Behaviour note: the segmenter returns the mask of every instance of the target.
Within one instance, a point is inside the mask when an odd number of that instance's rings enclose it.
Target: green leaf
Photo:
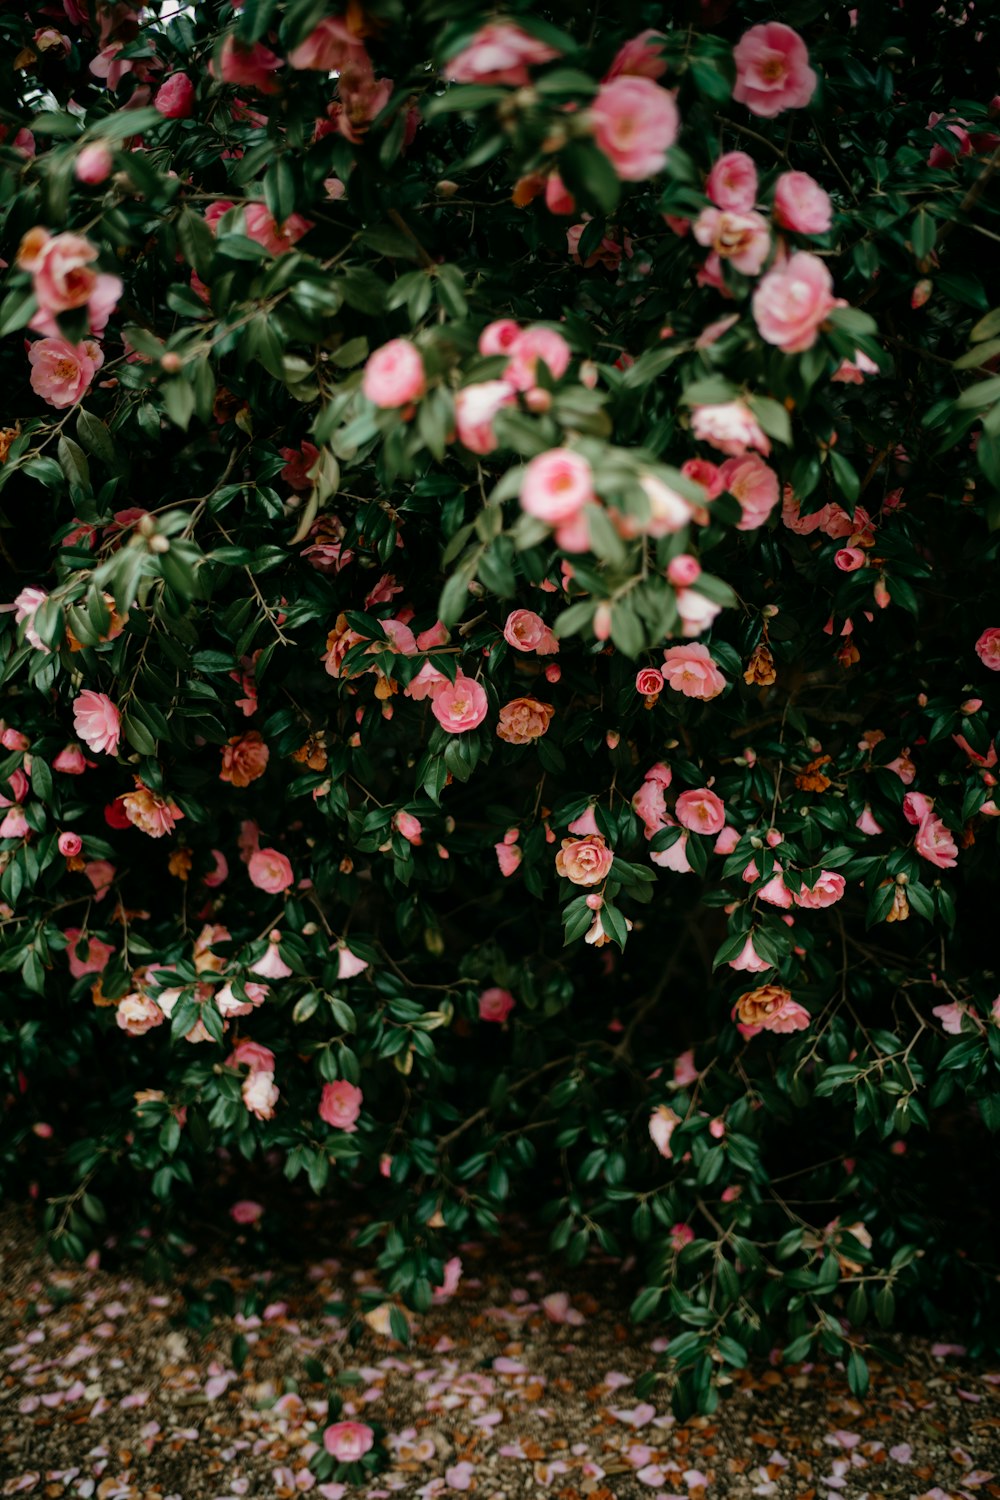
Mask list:
[[[852,1350],[847,1366],[847,1374],[848,1384],[852,1394],[860,1400],[866,1396],[869,1386],[869,1372],[867,1363],[861,1352],[856,1348]]]

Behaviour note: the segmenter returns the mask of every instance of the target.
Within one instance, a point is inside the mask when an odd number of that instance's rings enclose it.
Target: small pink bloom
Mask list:
[[[534,652],[539,655],[550,655],[558,652],[559,644],[552,631],[536,613],[522,608],[510,613],[504,625],[503,635],[508,644],[521,652]]]
[[[92,751],[113,754],[117,751],[121,730],[121,723],[119,711],[106,694],[85,690],[74,701],[74,731]]]
[[[720,477],[723,487],[736,498],[740,505],[742,514],[737,526],[737,530],[748,531],[756,529],[765,523],[779,500],[779,484],[777,474],[755,454],[748,454],[741,458],[730,458],[720,467]]]
[[[353,1421],[343,1421],[326,1427],[323,1434],[323,1443],[325,1450],[340,1462],[349,1463],[357,1461],[374,1446],[374,1434],[371,1428],[365,1424]]]
[[[78,745],[74,744],[66,747],[57,754],[52,763],[53,769],[65,774],[83,774],[87,768],[89,763]]]
[[[554,172],[547,177],[544,197],[547,210],[556,215],[570,215],[576,213],[576,204],[573,197],[566,188],[559,174]]]
[[[238,1200],[229,1209],[230,1217],[238,1224],[243,1226],[257,1223],[263,1215],[264,1210],[262,1205],[252,1200]]]
[[[641,473],[638,478],[638,483],[645,494],[649,505],[649,518],[642,520],[635,516],[616,513],[614,522],[623,536],[648,536],[654,538],[676,534],[691,522],[694,512],[692,503],[654,475]]]
[[[505,1023],[516,1003],[510,991],[498,986],[484,990],[480,995],[478,1001],[478,1013],[481,1020],[489,1022]]]
[[[776,221],[784,228],[805,235],[825,234],[830,228],[832,221],[832,205],[828,193],[808,174],[797,170],[780,174],[775,187],[774,209]]]
[[[426,388],[426,378],[422,358],[415,344],[406,339],[397,338],[382,346],[371,354],[366,365],[361,387],[366,397],[379,407],[393,409],[408,405],[422,396]]]
[[[252,203],[245,206],[244,215],[247,236],[277,257],[290,252],[298,241],[304,237],[313,227],[313,223],[295,212],[279,225],[264,203]]]
[[[648,667],[640,669],[635,680],[636,692],[645,697],[657,696],[664,688],[664,680],[662,674],[655,668]]]
[[[153,103],[157,111],[167,119],[186,119],[191,117],[194,112],[195,96],[195,87],[190,78],[182,72],[177,72],[165,79],[156,93]]]
[[[674,1062],[672,1084],[679,1088],[686,1087],[698,1080],[699,1074],[695,1062],[695,1053],[690,1049],[677,1056]]]
[[[681,1123],[681,1117],[667,1105],[660,1105],[651,1114],[648,1124],[649,1133],[660,1155],[668,1159],[672,1156],[670,1141],[676,1126]]]
[[[76,928],[64,929],[64,934],[68,944],[66,951],[70,972],[75,980],[90,974],[102,973],[115,950],[113,946],[95,937],[87,937],[86,942],[86,955],[81,959],[77,953],[77,947],[81,937],[81,930]]]
[[[873,815],[869,804],[867,802],[855,822],[855,826],[866,835],[873,836],[879,834],[884,831]]]
[[[983,631],[975,645],[976,652],[984,666],[994,671],[1000,671],[1000,628],[992,627]]]
[[[275,1066],[274,1054],[266,1047],[247,1038],[242,1038],[236,1045],[226,1061],[227,1065],[233,1067],[246,1066],[253,1072],[263,1072],[273,1075]]]
[[[757,894],[760,898],[777,907],[787,910],[793,906],[793,895],[784,881],[780,866],[775,866],[775,872]]]
[[[58,848],[60,853],[65,856],[71,858],[79,854],[82,848],[82,840],[79,834],[71,831],[64,831],[58,837]]]
[[[520,501],[523,511],[556,529],[556,539],[562,546],[575,539],[574,526],[580,522],[585,505],[594,498],[590,465],[581,455],[568,448],[556,448],[536,456],[525,466]]]
[[[720,831],[713,848],[714,852],[721,855],[728,855],[735,850],[740,841],[740,832],[729,824]]]
[[[455,1294],[461,1281],[463,1266],[462,1260],[458,1255],[446,1261],[443,1268],[443,1280],[441,1285],[435,1288],[433,1296],[433,1302],[438,1305],[447,1301]]]
[[[516,872],[523,858],[523,851],[515,844],[509,844],[505,842],[499,842],[494,845],[494,850],[496,854],[501,874],[504,878],[509,878]]]
[[[702,571],[700,563],[693,555],[684,553],[676,556],[670,560],[667,569],[667,579],[676,589],[687,588],[696,582]]]
[[[30,384],[36,394],[51,405],[59,409],[70,407],[78,403],[88,391],[96,373],[104,363],[104,355],[98,343],[90,339],[74,345],[62,337],[47,337],[32,343],[28,351],[28,357],[31,367]]]
[[[529,392],[538,385],[538,364],[543,363],[555,381],[565,374],[571,360],[571,350],[563,336],[555,330],[538,323],[518,331],[505,350],[511,356],[504,373],[504,381],[518,391]],[[491,328],[505,328],[506,324],[493,324]],[[480,341],[481,345],[490,329],[486,329]]]
[[[465,46],[446,63],[443,72],[445,78],[454,83],[524,86],[530,83],[529,68],[555,59],[560,55],[557,50],[530,35],[512,22],[496,21],[482,26]]]
[[[799,892],[794,895],[795,905],[808,909],[821,909],[833,905],[843,897],[846,887],[845,879],[840,874],[823,870],[812,887],[802,886]]]
[[[31,831],[26,815],[22,807],[13,804],[0,822],[0,839],[19,839],[28,837]]]
[[[835,308],[847,305],[832,295],[832,276],[824,261],[808,252],[798,251],[766,274],[758,285],[752,299],[753,315],[761,338],[788,354],[801,352],[814,346],[821,325]]]
[[[725,821],[725,809],[722,800],[707,787],[697,790],[684,792],[677,799],[674,809],[677,821],[688,830],[708,835],[716,835],[721,831]]]
[[[670,687],[686,696],[707,701],[719,695],[725,687],[726,682],[706,646],[692,643],[668,648],[664,654],[663,677]]]
[[[448,682],[434,693],[432,700],[432,711],[439,724],[449,733],[458,734],[471,731],[484,721],[488,708],[488,700],[485,691],[479,683],[459,672],[454,682]]]
[[[272,931],[269,935],[268,944],[263,956],[250,966],[250,972],[262,978],[275,979],[289,977],[293,971],[284,961],[280,952],[280,932]]]
[[[666,72],[667,65],[662,50],[665,39],[662,33],[652,29],[647,29],[626,41],[620,48],[604,78],[604,83],[622,75],[637,76],[657,80]]]
[[[677,1253],[695,1240],[695,1234],[691,1226],[685,1223],[675,1223],[669,1232],[669,1242],[672,1249]]]
[[[274,1082],[274,1072],[262,1070],[252,1070],[244,1079],[241,1088],[241,1093],[244,1105],[248,1112],[257,1118],[266,1121],[272,1119],[279,1096],[279,1091]]]
[[[87,862],[84,868],[84,874],[94,890],[94,900],[99,902],[104,899],[110,888],[115,876],[115,866],[107,860],[93,860]]]
[[[941,1022],[943,1030],[949,1035],[961,1035],[963,1018],[968,1012],[968,1008],[960,1002],[953,1002],[932,1008],[932,1012]]]
[[[904,795],[902,807],[905,819],[913,826],[917,826],[933,813],[934,805],[934,799],[918,792],[909,792]]]
[[[114,168],[114,156],[108,145],[101,141],[93,141],[83,146],[79,152],[74,163],[74,175],[78,181],[87,185],[98,185],[107,180]]]
[[[623,75],[602,84],[590,108],[595,143],[610,161],[618,177],[625,181],[641,181],[662,171],[666,163],[667,152],[677,138],[679,118],[673,95],[646,76]]]
[[[601,884],[609,874],[613,860],[613,851],[606,845],[602,836],[591,836],[580,839],[564,839],[555,861],[557,874],[576,885],[589,887]]]
[[[321,1096],[318,1112],[324,1122],[347,1133],[356,1133],[356,1122],[360,1115],[363,1098],[362,1089],[344,1080],[338,1080],[324,1085]]]
[[[404,695],[415,701],[422,701],[427,698],[433,698],[449,681],[445,674],[435,667],[429,661],[424,663],[420,670],[404,689]]]
[[[915,840],[915,848],[922,857],[939,868],[946,869],[954,867],[957,863],[958,849],[953,837],[941,819],[936,815],[931,814],[920,824]]]
[[[849,573],[864,567],[866,563],[866,554],[862,549],[854,547],[837,550],[834,556],[834,562],[838,569]]]
[[[767,258],[771,244],[770,230],[766,218],[753,211],[738,213],[711,207],[703,210],[694,224],[694,236],[698,243],[713,250],[721,259],[729,261],[736,270],[747,276],[756,276]]]
[[[773,966],[757,954],[753,944],[753,935],[749,933],[739,955],[728,961],[728,966],[738,971],[757,972],[763,972]]]
[[[853,360],[844,359],[830,378],[832,383],[843,383],[859,385],[863,384],[866,376],[880,374],[878,365],[862,351],[856,350]],[[888,509],[887,503],[883,501],[883,510]]]
[[[209,71],[213,77],[220,76],[224,83],[257,89],[260,93],[271,94],[278,92],[278,83],[272,75],[284,65],[282,60],[261,43],[243,44],[232,32],[226,36],[221,50],[218,75],[214,59],[209,65]]]
[[[248,864],[248,872],[252,885],[269,894],[278,894],[290,888],[294,882],[294,877],[290,863],[286,856],[274,848],[259,848],[251,854]]]
[[[711,202],[719,209],[738,214],[747,212],[753,209],[757,197],[758,181],[756,167],[752,159],[742,151],[731,151],[719,157],[706,180],[705,191]]]
[[[218,888],[228,877],[228,863],[222,851],[213,848],[211,852],[214,862],[214,868],[208,873],[202,877],[204,884],[211,889]]]
[[[478,339],[479,352],[487,356],[491,355],[510,354],[522,331],[520,325],[512,319],[502,319],[492,322],[484,328]]]
[[[731,457],[741,457],[751,448],[765,455],[770,454],[771,444],[747,405],[740,399],[731,402],[693,407],[691,422],[692,432],[696,439],[710,444]]]
[[[140,992],[136,992],[125,996],[118,1002],[116,1012],[116,1024],[129,1035],[141,1036],[163,1023],[165,1015],[152,998]]]
[[[355,954],[345,945],[341,943],[336,947],[338,967],[337,978],[341,979],[354,978],[369,967],[369,963]]]
[[[416,816],[404,810],[399,810],[394,814],[392,822],[395,829],[412,845],[416,847],[422,845],[422,824]]]
[[[516,393],[506,381],[494,380],[463,387],[455,393],[455,416],[458,439],[472,453],[483,455],[493,452],[499,444],[493,429],[493,423],[499,411],[516,403]]]
[[[340,73],[345,66],[355,62],[365,49],[349,28],[344,17],[340,15],[321,19],[307,37],[288,54],[288,65],[295,70],[308,70],[326,73]]]
[[[742,37],[733,51],[737,74],[733,95],[736,102],[745,104],[752,114],[771,119],[788,108],[804,108],[812,97],[818,82],[816,73],[810,68],[807,48],[799,34],[779,21],[752,26]]]

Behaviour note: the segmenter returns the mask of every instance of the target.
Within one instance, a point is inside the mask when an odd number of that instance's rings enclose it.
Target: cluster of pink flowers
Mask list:
[[[520,393],[530,409],[544,405],[549,393],[538,384],[539,365],[543,364],[552,380],[560,380],[570,366],[571,350],[563,336],[555,330],[540,324],[522,327],[512,319],[499,319],[488,325],[479,336],[479,351],[486,356],[503,355],[508,360],[500,378],[465,386],[455,393],[456,438],[471,452],[481,456],[492,452],[499,446],[493,425],[500,410],[516,405]]]
[[[105,357],[96,336],[102,335],[124,289],[120,277],[95,270],[98,249],[82,235],[71,233],[52,234],[40,226],[29,231],[22,240],[16,260],[20,268],[30,273],[38,307],[29,324],[32,330],[44,336],[28,348],[32,390],[56,409],[76,405],[88,390]],[[75,311],[84,314],[89,335],[76,344],[69,341],[60,331],[58,316]]]
[[[930,863],[941,869],[953,868],[957,865],[958,848],[952,835],[943,821],[934,811],[934,799],[916,792],[907,792],[903,799],[903,813],[906,820],[918,829],[913,842],[917,852]]]

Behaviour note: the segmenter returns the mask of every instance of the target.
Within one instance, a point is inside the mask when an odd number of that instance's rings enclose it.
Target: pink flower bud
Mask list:
[[[552,397],[550,392],[541,387],[533,387],[526,392],[524,396],[525,403],[532,412],[539,413],[547,412],[550,408],[552,403]]]
[[[609,638],[611,630],[611,609],[609,604],[600,604],[595,612],[593,623],[593,631],[596,638],[600,641],[605,641]]]
[[[837,551],[834,558],[835,566],[843,572],[853,572],[865,566],[866,560],[865,554],[860,548],[848,547]]]
[[[58,837],[58,848],[60,853],[67,857],[74,857],[80,853],[82,848],[82,839],[77,833],[70,831],[65,831]]]
[[[881,609],[885,609],[891,602],[891,596],[887,588],[883,579],[879,579],[874,588],[874,597],[876,605]]]
[[[561,677],[561,667],[556,663],[549,663],[545,669],[545,678],[551,684],[557,683]]]
[[[689,554],[680,554],[671,560],[667,569],[667,579],[676,588],[688,587],[695,582],[700,575],[702,570],[700,564],[696,558]]]
[[[97,185],[107,180],[113,170],[114,160],[112,152],[104,142],[96,141],[83,146],[77,156],[74,166],[74,173],[79,182],[89,185]]]
[[[978,711],[982,704],[983,700],[978,698],[971,698],[963,701],[960,706],[963,714],[970,715]]]
[[[605,736],[605,742],[608,749],[615,750],[620,742],[620,733],[616,730],[608,730]]]
[[[911,309],[916,310],[924,306],[930,298],[933,288],[932,282],[928,279],[922,279],[914,285],[911,295]]]
[[[596,893],[591,893],[586,898],[586,904],[588,908],[594,911],[600,910],[604,904],[602,895]]]

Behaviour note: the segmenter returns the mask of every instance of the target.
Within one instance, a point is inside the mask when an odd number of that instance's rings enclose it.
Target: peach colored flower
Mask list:
[[[756,167],[751,157],[742,151],[733,151],[724,154],[718,158],[709,174],[705,184],[705,193],[715,207],[731,213],[742,214],[753,209],[757,197],[758,181]]]
[[[736,529],[743,531],[755,530],[766,522],[779,499],[779,484],[777,474],[755,454],[748,454],[741,458],[730,458],[719,469],[723,487],[738,500],[742,514]]]
[[[775,186],[774,209],[776,222],[784,228],[806,235],[824,234],[830,229],[832,221],[832,205],[828,194],[810,175],[799,170],[780,174]]]
[[[670,647],[664,653],[663,677],[672,689],[686,696],[707,701],[716,697],[725,689],[726,681],[705,645],[692,643]]]
[[[253,1070],[244,1078],[241,1088],[242,1099],[246,1110],[257,1118],[265,1121],[273,1118],[275,1107],[279,1097],[279,1090],[275,1085],[273,1072],[262,1070]]]
[[[670,1106],[660,1105],[651,1113],[648,1124],[649,1134],[661,1156],[668,1159],[672,1156],[670,1143],[673,1132],[681,1122],[681,1118]]]
[[[496,85],[524,86],[530,82],[529,68],[553,60],[560,55],[557,50],[527,33],[511,21],[495,21],[482,26],[465,46],[444,65],[443,76],[451,82]]]
[[[246,1066],[253,1072],[264,1072],[273,1075],[275,1066],[274,1053],[268,1048],[247,1038],[241,1038],[226,1060],[227,1066],[235,1067]]]
[[[325,1123],[346,1133],[356,1133],[356,1122],[360,1115],[363,1101],[363,1093],[361,1089],[343,1079],[324,1084],[318,1109],[318,1113]]]
[[[666,72],[667,65],[662,50],[665,39],[662,33],[652,29],[647,29],[628,40],[621,46],[604,78],[604,83],[622,75],[637,76],[657,80]]]
[[[793,1032],[807,1028],[811,1019],[807,1010],[792,999],[790,992],[777,984],[768,984],[739,996],[734,1009],[734,1014],[742,1024],[748,1027],[782,1033]]]
[[[478,1001],[478,1013],[481,1020],[491,1022],[504,1023],[517,1003],[510,991],[499,987],[485,989],[480,995]]]
[[[505,382],[519,391],[528,392],[538,384],[538,362],[544,364],[555,381],[565,374],[571,360],[571,350],[563,336],[555,330],[539,324],[529,326],[522,331],[518,329],[504,351],[511,356],[502,376]],[[493,324],[491,329],[503,328],[503,324]],[[480,344],[490,330],[487,329],[481,339]]]
[[[70,407],[79,402],[88,391],[96,373],[104,363],[104,356],[99,344],[90,338],[76,345],[61,337],[46,337],[32,343],[27,353],[31,367],[30,384],[35,393],[49,404],[58,409]]]
[[[598,835],[579,839],[564,839],[555,861],[557,874],[580,886],[589,887],[602,883],[609,874],[613,860],[613,851],[606,845],[602,836]]]
[[[975,650],[984,666],[994,671],[1000,671],[1000,628],[992,627],[983,631],[975,645]]]
[[[118,1026],[132,1036],[140,1036],[164,1022],[165,1016],[156,1003],[148,996],[140,992],[135,992],[125,996],[118,1002],[115,1019]]]
[[[249,785],[264,774],[269,758],[269,748],[258,731],[252,730],[245,734],[231,737],[222,749],[222,767],[219,774],[219,779],[241,788]]]
[[[696,790],[684,792],[677,799],[674,809],[677,821],[688,830],[708,835],[716,835],[721,831],[725,821],[725,809],[722,800],[707,787]]]
[[[121,722],[119,710],[105,694],[85,689],[74,701],[74,732],[92,751],[113,754],[117,751],[121,730]]]
[[[796,905],[806,909],[822,909],[833,905],[843,897],[846,887],[845,877],[837,873],[823,870],[811,887],[803,885],[797,893],[793,893],[793,898]]]
[[[397,338],[382,346],[370,355],[365,368],[362,384],[364,395],[378,407],[392,409],[408,405],[422,396],[426,388],[426,379],[422,357],[415,344],[406,339]]]
[[[693,232],[698,243],[713,250],[723,260],[729,260],[736,270],[747,276],[755,276],[760,270],[769,253],[771,242],[769,225],[763,216],[753,211],[738,214],[712,207],[703,210],[695,222]]]
[[[778,21],[752,26],[742,37],[733,52],[737,73],[733,94],[735,102],[745,104],[751,113],[760,117],[771,118],[789,108],[801,108],[808,104],[817,86],[817,75],[809,65],[808,51],[801,37],[789,27]]]
[[[492,425],[499,410],[516,403],[516,393],[506,381],[492,380],[464,387],[455,393],[455,416],[458,439],[469,451],[479,455],[491,453],[499,445]]]
[[[349,28],[343,15],[321,19],[307,37],[288,54],[288,65],[295,70],[309,70],[327,73],[338,73],[361,52],[365,50],[362,44]]]
[[[554,713],[553,706],[530,697],[520,697],[509,702],[500,709],[497,735],[506,742],[515,745],[523,745],[535,741],[546,733]]]
[[[559,650],[559,644],[552,631],[534,611],[519,609],[511,612],[506,620],[503,631],[504,639],[514,648],[523,652],[534,652],[540,655],[556,654]]]
[[[81,938],[81,929],[72,928],[64,930],[63,934],[67,941],[66,954],[71,975],[75,980],[90,974],[102,973],[115,950],[113,946],[95,937],[86,937],[86,956],[81,959],[77,953],[77,946]]]
[[[952,835],[938,815],[931,814],[921,822],[915,840],[915,848],[920,855],[938,868],[946,869],[954,867],[957,863],[958,848]]]
[[[353,1421],[343,1421],[327,1426],[323,1434],[323,1445],[327,1452],[342,1463],[351,1463],[358,1460],[371,1449],[374,1443],[374,1431],[365,1424]]]
[[[590,107],[595,143],[610,161],[618,177],[625,181],[640,181],[662,171],[666,163],[667,152],[676,139],[679,127],[679,116],[673,95],[646,76],[622,75],[602,84]]]
[[[214,59],[209,64],[209,72],[214,77],[220,77],[223,83],[252,88],[262,93],[273,94],[278,91],[278,83],[272,75],[284,65],[283,61],[260,42],[250,44],[242,43],[232,31],[225,38],[220,55],[218,73]]]
[[[184,817],[182,810],[169,798],[153,792],[139,778],[135,778],[135,791],[126,794],[120,799],[128,821],[151,837],[158,838],[173,831],[176,822]]]
[[[770,454],[771,444],[748,406],[741,399],[724,403],[696,406],[692,409],[691,430],[696,439],[710,444],[731,457],[741,457],[751,448],[765,455]]]
[[[523,858],[523,853],[516,843],[508,843],[506,839],[495,844],[494,848],[501,874],[505,878],[509,878],[516,872]]]
[[[832,295],[833,277],[823,260],[808,252],[799,251],[777,265],[762,278],[753,295],[751,308],[761,338],[788,354],[801,352],[814,346],[821,325],[835,308],[848,305]]]
[[[432,697],[432,712],[440,725],[449,733],[456,734],[468,732],[482,723],[487,714],[488,702],[486,692],[478,682],[458,672],[455,681],[439,687]]]
[[[289,860],[284,854],[273,848],[259,848],[251,854],[248,864],[249,879],[254,886],[269,894],[278,894],[290,888],[294,882],[294,877]]]
[[[98,249],[83,236],[73,233],[64,233],[38,241],[29,241],[30,265],[19,251],[19,263],[31,270],[34,280],[34,291],[41,309],[51,315],[88,305],[95,287],[97,276],[91,265],[97,259]],[[37,252],[31,253],[37,243]]]

